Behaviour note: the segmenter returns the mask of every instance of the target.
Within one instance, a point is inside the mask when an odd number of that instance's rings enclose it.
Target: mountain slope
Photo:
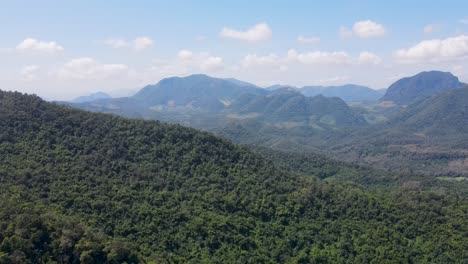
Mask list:
[[[422,72],[414,76],[403,78],[390,85],[385,94],[381,99],[381,101],[391,101],[400,105],[407,105],[422,99],[436,95],[449,90],[460,88],[465,85],[459,81],[457,77],[448,72],[432,71],[427,72]]]
[[[103,92],[97,92],[89,95],[83,96],[81,96],[76,98],[70,101],[70,102],[75,103],[82,103],[94,101],[102,99],[108,99],[112,98],[111,96]]]
[[[464,214],[467,202],[455,194],[441,195],[407,191],[402,195],[377,195],[353,186],[319,182],[287,173],[270,162],[241,147],[197,130],[152,121],[130,120],[115,116],[80,111],[44,102],[38,97],[0,91],[0,217],[0,258],[1,262],[38,263],[44,262],[131,263],[151,261],[161,263],[186,262],[192,263],[273,262],[408,262],[463,262],[467,257]]]
[[[338,97],[342,99],[347,102],[373,101],[380,99],[384,94],[386,90],[375,90],[365,86],[350,84],[338,86],[305,86],[297,90],[303,94],[307,96],[315,96],[320,94],[324,96],[331,97]]]
[[[396,170],[412,169],[420,173],[432,175],[468,175],[468,127],[468,87],[448,91],[411,105],[401,113],[395,116],[386,123],[369,127],[365,129],[338,135],[335,139],[337,143],[332,150],[337,154],[351,161],[362,161]]]
[[[265,88],[266,90],[271,91],[287,88],[291,89],[295,89],[299,92],[306,96],[313,97],[313,96],[322,95],[328,97],[338,97],[347,102],[375,101],[381,98],[385,93],[385,89],[378,90],[372,89],[368,87],[359,85],[349,84],[338,86],[305,86],[301,88],[285,85],[273,85]]]
[[[400,115],[391,120],[389,125],[401,131],[405,131],[423,134],[429,137],[448,138],[468,134],[468,86],[449,91],[433,97],[411,106]]]
[[[356,126],[365,125],[366,121],[360,116],[356,114],[348,107],[344,101],[338,98],[330,98],[322,96],[306,97],[295,90],[290,88],[285,88],[271,92],[266,96],[246,94],[242,96],[228,107],[227,111],[241,115],[258,115],[258,119],[272,123],[279,122],[299,122],[307,124],[313,124],[321,127],[324,129]]]
[[[228,104],[242,94],[247,93],[262,94],[266,92],[263,89],[230,80],[214,78],[204,75],[192,75],[184,78],[174,77],[161,80],[158,84],[146,86],[131,98],[135,99],[148,106],[177,107],[192,108],[213,111],[217,111],[223,109],[226,104]]]

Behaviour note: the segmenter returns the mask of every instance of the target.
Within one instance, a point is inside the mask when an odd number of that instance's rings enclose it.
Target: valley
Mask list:
[[[126,98],[106,99],[80,104],[68,104],[82,109],[179,124],[213,132],[237,143],[259,145],[285,151],[306,151],[323,154],[331,158],[364,164],[387,170],[407,170],[431,176],[458,175],[466,175],[468,169],[465,162],[467,150],[466,144],[467,140],[467,88],[463,88],[457,77],[447,73],[432,71],[405,78],[392,84],[381,100],[372,102],[367,99],[361,102],[347,103],[339,97],[327,97],[320,94],[309,97],[304,95],[303,88],[295,88],[288,86],[278,86],[266,89],[245,82],[214,78],[204,75],[194,75],[183,78],[170,78],[161,82],[154,86],[148,86],[134,96]],[[406,93],[421,94],[422,98],[409,105],[401,105],[400,101],[394,102],[388,100],[399,89],[405,89]],[[445,93],[442,89],[425,88],[426,83],[434,83],[444,85]],[[409,97],[416,98],[414,94]]]

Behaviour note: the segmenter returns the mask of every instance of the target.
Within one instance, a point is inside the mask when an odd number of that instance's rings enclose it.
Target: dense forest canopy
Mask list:
[[[321,157],[293,156],[261,150],[253,151],[207,133],[180,126],[81,111],[45,102],[36,96],[0,91],[0,263],[173,263],[436,263],[466,263],[468,259],[467,197],[464,189],[448,183],[422,186],[411,182],[391,187],[386,185],[387,175],[354,166],[352,175],[343,174],[336,167],[349,165],[333,162]],[[356,181],[364,173],[379,173],[379,182]],[[298,170],[288,171],[287,159],[297,164]],[[333,176],[345,177],[347,181],[332,181]],[[367,182],[377,187],[366,188]]]

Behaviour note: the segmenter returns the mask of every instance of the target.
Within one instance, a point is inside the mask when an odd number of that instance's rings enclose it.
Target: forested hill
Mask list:
[[[109,115],[86,112],[48,103],[35,96],[0,91],[0,263],[233,263],[458,263],[467,263],[468,246],[466,217],[467,207],[466,197],[453,192],[428,192],[413,188],[390,194],[375,194],[350,185],[321,182],[312,176],[304,177],[289,174],[275,167],[273,163],[256,155],[244,148],[206,133],[176,125],[163,124],[153,121],[133,120]]]

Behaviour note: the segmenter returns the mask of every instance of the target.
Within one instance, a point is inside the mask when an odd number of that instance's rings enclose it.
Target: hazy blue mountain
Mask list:
[[[284,88],[293,88],[300,92],[306,96],[312,96],[321,95],[329,97],[338,97],[342,99],[347,102],[375,101],[382,97],[385,93],[385,89],[376,90],[365,86],[350,84],[346,84],[339,86],[306,86],[299,88],[287,85],[273,85],[265,88],[266,90],[271,91]]]
[[[272,91],[284,88],[290,88],[297,89],[296,87],[288,85],[274,85],[270,86],[264,88],[267,89],[265,90]]]
[[[78,97],[70,101],[70,102],[75,103],[82,103],[94,101],[102,99],[108,99],[112,98],[111,96],[103,92],[98,92],[94,93],[91,93],[93,94]]]
[[[390,85],[385,94],[381,99],[381,101],[391,101],[399,105],[407,105],[419,100],[453,89],[456,89],[464,86],[465,84],[459,81],[458,77],[455,76],[448,72],[434,71],[429,71],[427,72],[422,72],[414,76],[403,78]]]
[[[314,96],[319,94],[330,97],[339,97],[347,102],[370,101],[375,101],[384,96],[385,90],[376,90],[365,86],[350,84],[338,86],[306,86],[298,90],[306,96]]]
[[[335,97],[332,98],[323,96],[307,97],[291,88],[283,88],[272,92],[266,95],[260,95],[244,94],[230,105],[227,110],[242,116],[256,117],[261,120],[267,121],[271,123],[286,122],[291,126],[300,124],[310,126],[315,126],[323,129],[355,126],[367,124],[363,117],[354,113],[342,99]]]
[[[224,80],[229,81],[237,85],[242,86],[248,86],[250,87],[261,88],[251,83],[243,81],[233,78],[224,78]]]
[[[248,85],[240,85],[234,81],[217,78],[213,78],[206,75],[197,74],[186,77],[175,77],[163,79],[155,85],[149,85],[145,87],[132,97],[133,98],[148,106],[163,108],[172,108],[179,107],[191,109],[199,109],[211,111],[216,111],[221,110],[242,94],[246,93],[261,94],[267,93],[263,89]]]

